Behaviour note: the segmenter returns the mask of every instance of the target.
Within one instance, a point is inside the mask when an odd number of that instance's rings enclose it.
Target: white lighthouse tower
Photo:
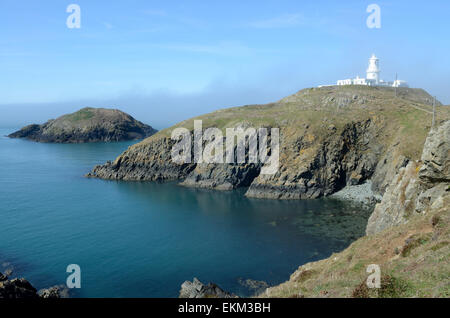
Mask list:
[[[390,81],[383,81],[380,77],[379,59],[373,53],[369,60],[369,64],[366,73],[366,78],[361,78],[358,76],[355,78],[349,78],[337,81],[337,86],[348,85],[360,85],[373,86],[396,87],[409,87],[407,82],[403,80],[398,80],[396,77],[396,80],[392,82]],[[326,84],[321,86],[327,86]]]
[[[367,71],[366,79],[373,85],[377,85],[380,83],[380,79],[379,75],[380,71],[379,66],[379,59],[374,55],[376,54],[372,54],[371,58],[369,60],[369,65]]]

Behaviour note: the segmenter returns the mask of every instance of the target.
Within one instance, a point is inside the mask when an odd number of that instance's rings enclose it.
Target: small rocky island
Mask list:
[[[132,140],[143,139],[158,132],[150,126],[138,121],[131,116],[119,110],[113,109],[96,108],[86,107],[74,113],[64,115],[56,119],[52,119],[41,125],[35,124],[29,125],[9,135],[10,138],[23,138],[37,142],[58,143],[77,143],[100,142],[110,142]]]

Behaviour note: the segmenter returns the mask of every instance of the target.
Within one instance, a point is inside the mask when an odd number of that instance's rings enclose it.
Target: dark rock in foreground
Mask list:
[[[20,279],[15,279],[9,280],[8,277],[0,273],[0,299],[32,298],[38,298],[37,291],[28,281],[22,278]]]
[[[55,286],[45,289],[39,290],[38,293],[39,297],[45,299],[49,299],[68,298],[69,296],[69,292],[68,288],[62,285],[60,286]]]
[[[68,297],[67,289],[65,292],[63,287],[56,286],[48,289],[44,289],[38,292],[26,279],[22,278],[9,279],[6,275],[0,273],[0,299],[28,299],[51,298],[57,298]]]
[[[63,115],[55,120],[51,120],[41,125],[34,124],[26,126],[20,130],[9,135],[10,138],[25,138],[33,141],[53,143],[74,143],[103,142],[120,141],[142,139],[152,135],[158,131],[150,126],[136,120],[129,115],[118,110],[98,108],[84,108],[74,113]]]
[[[187,281],[184,282],[181,287],[179,298],[236,298],[238,297],[225,291],[215,284],[209,283],[206,285],[201,282],[196,278],[194,278],[193,282]]]

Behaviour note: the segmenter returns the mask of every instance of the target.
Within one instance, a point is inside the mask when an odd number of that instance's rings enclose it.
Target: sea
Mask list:
[[[348,247],[352,242],[363,235],[370,211],[363,207],[334,199],[290,200],[253,199],[245,197],[245,188],[226,192],[182,187],[175,183],[108,181],[83,177],[96,165],[112,160],[137,141],[127,142],[76,144],[47,144],[5,137],[19,128],[0,128],[0,272],[8,272],[11,277],[25,277],[38,289],[59,285],[65,285],[68,277],[67,267],[72,264],[79,265],[81,288],[70,289],[70,297],[178,297],[181,284],[196,277],[204,283],[213,282],[225,290],[240,296],[251,296],[263,290],[247,286],[248,280],[255,281],[257,286],[272,286],[285,282],[300,265],[325,258]]]

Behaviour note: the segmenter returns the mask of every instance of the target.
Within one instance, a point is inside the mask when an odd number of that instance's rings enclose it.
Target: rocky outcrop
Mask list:
[[[216,284],[210,283],[206,285],[201,282],[195,277],[192,282],[186,281],[182,284],[179,296],[179,298],[236,298],[236,296],[227,292],[223,290],[218,286]]]
[[[68,290],[63,286],[57,286],[46,289],[41,290],[38,292],[26,279],[22,278],[9,279],[6,275],[0,273],[0,299],[28,299],[51,298],[63,298],[68,297]]]
[[[69,290],[66,286],[62,285],[58,286],[54,286],[46,289],[39,290],[38,293],[39,297],[45,299],[49,299],[68,298],[69,296]]]
[[[22,278],[20,279],[14,279],[10,280],[4,275],[0,273],[0,299],[32,298],[40,298],[37,294],[37,290],[26,280]]]
[[[376,140],[384,126],[371,118],[362,122],[355,122],[345,125],[342,130],[332,127],[325,133],[323,141],[307,131],[295,140],[281,135],[281,143],[284,147],[279,170],[275,175],[260,175],[261,164],[246,163],[242,164],[198,164],[192,163],[180,165],[171,161],[171,148],[174,143],[170,138],[155,138],[144,143],[136,145],[127,150],[114,161],[96,167],[86,176],[106,179],[144,181],[181,180],[179,185],[220,190],[227,190],[250,186],[246,193],[248,197],[281,199],[306,199],[329,195],[348,185],[362,184],[377,173],[377,164],[380,158],[389,147]],[[385,178],[386,174],[379,173],[381,179]]]
[[[77,112],[59,117],[55,120],[51,120],[41,125],[33,124],[25,127],[20,130],[9,135],[10,138],[24,138],[32,141],[54,143],[74,143],[123,141],[128,140],[143,139],[152,135],[157,131],[150,126],[139,122],[129,115],[118,110],[97,108],[83,108]]]
[[[368,222],[366,233],[372,235],[392,226],[407,223],[409,218],[414,214],[421,213],[426,213],[429,208],[437,209],[444,203],[444,197],[450,195],[450,121],[447,121],[439,127],[432,129],[425,143],[422,156],[420,161],[410,161],[406,167],[400,169],[388,187],[382,199],[381,203],[377,204]]]
[[[247,279],[239,278],[238,281],[239,284],[244,287],[251,292],[252,295],[257,295],[261,293],[266,290],[269,286],[267,282],[250,279]]]
[[[450,182],[450,120],[438,127],[434,129],[432,129],[425,143],[423,153],[421,159],[423,164],[419,172],[419,178],[424,182],[433,185],[440,183],[446,183]]]
[[[85,176],[111,180],[158,181],[178,180],[186,178],[191,171],[195,168],[195,164],[188,163],[186,164],[180,164],[174,163],[171,159],[171,149],[174,143],[170,138],[162,138],[139,146],[135,145],[127,150],[113,162],[107,162],[106,164],[97,166],[89,173]]]

